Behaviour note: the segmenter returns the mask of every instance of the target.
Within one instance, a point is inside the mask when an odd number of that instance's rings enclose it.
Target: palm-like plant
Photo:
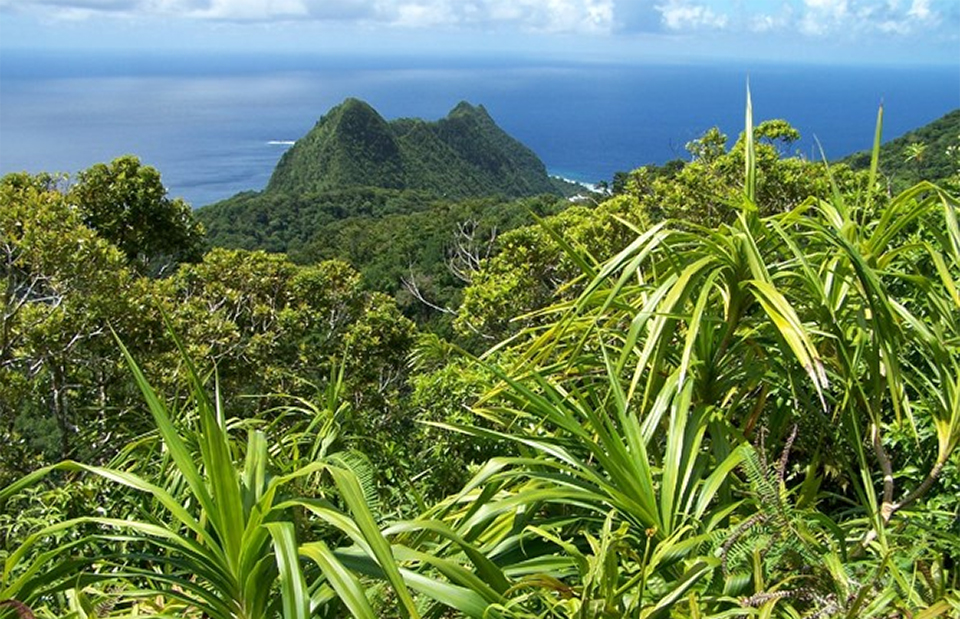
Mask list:
[[[702,604],[717,611],[755,604],[755,612],[881,614],[894,603],[917,609],[932,602],[909,592],[909,565],[897,563],[887,525],[933,485],[960,440],[960,243],[956,199],[924,182],[884,204],[875,204],[876,154],[863,199],[851,203],[837,191],[832,202],[811,200],[786,213],[762,218],[755,202],[751,109],[748,103],[745,139],[746,181],[736,222],[713,229],[672,221],[638,232],[636,240],[608,262],[596,266],[589,255],[575,255],[588,280],[578,300],[544,310],[560,317],[525,340],[525,362],[498,372],[502,381],[477,407],[477,412],[505,423],[503,432],[461,426],[452,429],[514,441],[525,455],[491,461],[465,491],[431,513],[496,561],[509,585],[498,608],[520,616],[655,616]],[[753,559],[753,575],[746,580],[721,568],[727,540],[752,534],[763,510],[788,510],[772,521],[797,530],[789,539],[808,548],[798,564]],[[800,425],[789,488],[785,460],[771,493],[756,493],[736,471],[757,455],[751,444],[762,427],[773,449],[786,441],[794,425]],[[912,426],[915,447],[931,449],[928,472],[897,498],[886,430]],[[856,491],[832,517],[815,506],[830,500],[844,483]],[[828,574],[810,566],[821,557],[841,565]],[[842,478],[827,495],[819,491],[832,469]],[[871,572],[870,586],[852,586],[857,570]],[[949,607],[929,605],[931,617]]]
[[[173,466],[165,467],[165,477],[155,481],[119,468],[106,468],[67,462],[41,470],[0,491],[0,501],[55,470],[91,473],[140,494],[148,502],[155,501],[159,509],[139,519],[90,516],[53,524],[33,534],[5,562],[0,599],[14,599],[28,607],[43,604],[53,594],[68,590],[75,600],[85,586],[99,582],[122,583],[115,596],[122,600],[115,608],[135,609],[140,616],[197,617],[252,619],[281,616],[287,619],[311,617],[337,599],[356,617],[376,616],[357,575],[348,570],[324,541],[298,542],[292,513],[295,508],[310,514],[356,546],[351,559],[391,583],[403,617],[419,615],[388,544],[364,501],[364,494],[356,477],[333,458],[309,462],[282,476],[271,476],[266,436],[257,429],[249,430],[242,467],[234,464],[241,447],[230,438],[217,401],[209,398],[193,365],[184,357],[193,388],[193,412],[197,427],[183,432],[179,428],[124,347],[130,367],[156,423],[166,455]],[[285,493],[296,480],[319,473],[329,476],[337,489],[336,498],[350,510],[344,513],[328,499],[287,497]],[[37,543],[56,532],[89,524],[103,527],[115,533],[95,533],[44,552],[29,554]],[[74,603],[75,617],[96,616]],[[88,555],[84,558],[65,559],[79,551]],[[199,447],[199,460],[191,445]]]

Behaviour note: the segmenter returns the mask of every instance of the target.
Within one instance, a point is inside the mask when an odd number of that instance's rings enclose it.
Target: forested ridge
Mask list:
[[[451,321],[444,311],[458,305],[467,274],[450,264],[459,260],[476,261],[493,250],[493,242],[499,233],[534,222],[534,217],[554,214],[570,205],[566,197],[592,193],[585,187],[548,177],[544,164],[531,151],[499,128],[483,107],[462,102],[436,123],[407,117],[388,122],[364,101],[349,99],[329,111],[280,160],[265,191],[243,193],[196,211],[212,246],[283,253],[300,265],[327,259],[342,259],[360,270],[364,287],[394,295],[407,317],[434,321],[436,330]]]
[[[713,128],[688,144],[689,159],[617,174],[607,191],[574,203],[547,190],[444,195],[439,186],[409,184],[402,136],[430,133],[422,143],[435,150],[460,123],[482,127],[493,150],[505,145],[483,109],[463,104],[434,126],[414,119],[387,123],[361,101],[344,102],[284,157],[265,192],[241,195],[198,214],[166,193],[158,171],[129,156],[68,176],[12,174],[0,180],[3,310],[0,334],[0,617],[304,618],[309,617],[952,617],[960,614],[960,238],[960,136],[949,122],[916,132],[937,172],[913,165],[902,177],[890,157],[917,158],[914,151],[883,150],[878,136],[866,168],[787,157],[799,134],[782,119],[755,123],[748,98],[745,129],[734,141]],[[335,143],[332,124],[361,127],[357,143]],[[488,171],[507,178],[516,161],[495,158]],[[308,166],[317,162],[341,175],[333,186]],[[201,222],[229,222],[212,242]],[[463,147],[465,161],[486,161],[484,152]]]
[[[444,329],[454,314],[442,311],[459,305],[467,280],[450,261],[476,260],[492,252],[497,236],[533,222],[535,218],[559,213],[575,202],[594,205],[608,197],[640,192],[657,180],[657,202],[645,205],[657,218],[689,217],[695,209],[715,210],[713,203],[731,199],[730,178],[740,163],[731,160],[712,161],[724,150],[719,131],[710,131],[687,145],[691,157],[709,163],[719,171],[706,179],[684,170],[686,162],[679,160],[616,174],[595,191],[546,177],[542,162],[498,128],[483,107],[462,103],[435,124],[415,118],[386,122],[367,104],[352,98],[329,111],[279,164],[266,191],[246,192],[196,211],[212,246],[283,253],[300,265],[324,259],[342,259],[360,270],[362,286],[394,295],[405,315],[420,322],[433,320],[432,329]],[[433,135],[414,152],[432,152],[439,134],[465,152],[490,153],[488,159],[531,161],[520,173],[538,180],[529,184],[541,194],[512,200],[510,180],[494,173],[481,188],[466,181],[456,155],[435,162],[442,173],[417,174],[399,189],[387,173],[347,174],[329,161],[332,144],[351,144],[353,167],[376,169],[378,157],[367,161],[359,144],[372,140],[355,135],[382,132],[382,141],[411,132],[413,126]],[[957,110],[930,124],[882,145],[879,171],[889,191],[899,191],[923,179],[941,183],[950,178],[959,133]],[[767,181],[769,202],[793,203],[810,195],[828,196],[828,181],[818,168],[791,156],[779,165],[795,167],[797,178]],[[774,146],[781,157],[800,136],[785,121],[770,121],[760,129],[760,138]],[[870,167],[870,153],[853,155],[839,162],[861,171]],[[691,192],[701,195],[689,206],[683,205]],[[293,183],[295,179],[314,178],[314,185]],[[450,199],[459,194],[472,196],[465,199]]]
[[[325,114],[310,132],[296,142],[281,158],[266,188],[266,193],[306,194],[355,186],[375,185],[382,188],[420,190],[455,198],[500,194],[510,197],[528,196],[554,191],[543,164],[533,152],[501,130],[483,107],[461,102],[445,117],[434,123],[408,117],[387,123],[368,103],[355,99],[348,99]]]
[[[922,180],[937,180],[949,178],[953,171],[953,164],[956,157],[957,140],[960,135],[960,109],[957,109],[932,122],[885,143],[880,148],[881,171],[888,180],[892,191],[899,192]],[[870,164],[870,152],[864,151],[842,159],[856,169],[868,169]]]
[[[296,251],[319,227],[337,219],[404,213],[429,208],[430,203],[496,196],[507,199],[549,194],[559,195],[570,188],[548,176],[544,165],[534,153],[499,128],[483,107],[461,102],[445,118],[432,122],[407,117],[388,122],[365,102],[350,98],[323,115],[312,130],[295,142],[278,163],[266,188],[261,192],[247,192],[201,209],[200,216],[213,242],[220,245],[270,245],[274,251]]]

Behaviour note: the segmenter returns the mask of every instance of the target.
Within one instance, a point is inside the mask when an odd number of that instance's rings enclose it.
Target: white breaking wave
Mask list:
[[[592,192],[600,192],[600,190],[596,184],[577,180],[559,175],[552,175],[553,177],[585,188]]]
[[[280,145],[289,146],[295,144],[295,141],[291,140],[271,140],[266,143],[269,145]]]

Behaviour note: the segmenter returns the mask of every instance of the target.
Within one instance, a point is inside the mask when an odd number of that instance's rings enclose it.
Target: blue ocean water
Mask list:
[[[805,136],[796,147],[807,157],[819,157],[815,137],[831,159],[871,147],[878,105],[885,104],[885,138],[893,138],[960,106],[960,67],[848,67],[753,64],[681,64],[669,65],[574,63],[515,59],[358,58],[302,56],[228,56],[64,54],[4,51],[0,63],[0,174],[21,170],[74,172],[129,152],[159,169],[170,192],[199,207],[245,190],[261,190],[287,144],[303,135],[330,108],[349,96],[365,99],[386,117],[441,118],[461,100],[484,105],[500,126],[538,153],[551,173],[588,182],[611,179],[614,172],[685,156],[684,144],[717,125],[734,140],[743,125],[746,83],[750,81],[755,119],[786,118]]]

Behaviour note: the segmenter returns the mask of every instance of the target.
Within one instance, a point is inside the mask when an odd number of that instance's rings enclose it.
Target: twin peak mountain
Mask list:
[[[502,130],[483,107],[460,102],[446,117],[434,122],[411,118],[387,121],[365,102],[350,98],[332,109],[318,121],[314,128],[291,146],[276,166],[265,193],[308,195],[358,186],[403,190],[419,190],[450,198],[496,195],[519,197],[558,192],[542,162],[531,150]]]

